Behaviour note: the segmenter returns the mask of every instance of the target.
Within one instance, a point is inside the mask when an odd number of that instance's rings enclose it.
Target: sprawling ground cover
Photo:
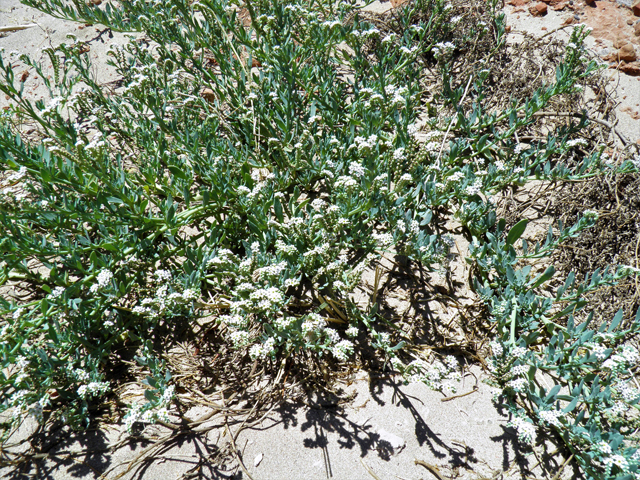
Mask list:
[[[572,225],[553,224],[538,242],[524,240],[529,219],[498,216],[506,194],[534,181],[552,184],[598,178],[614,179],[636,171],[637,157],[626,147],[614,159],[606,155],[608,139],[590,134],[595,120],[580,95],[585,86],[598,87],[598,65],[587,56],[582,44],[588,32],[581,26],[573,27],[569,44],[507,46],[504,19],[493,3],[458,5],[437,1],[412,1],[386,15],[365,14],[352,2],[129,1],[98,6],[52,0],[27,1],[48,13],[144,34],[109,52],[120,78],[115,86],[96,83],[84,45],[74,42],[49,49],[45,65],[7,51],[2,53],[0,90],[15,103],[0,118],[0,155],[2,171],[0,262],[3,368],[1,383],[7,435],[29,414],[47,426],[61,422],[83,429],[111,400],[131,432],[142,423],[167,422],[179,401],[175,393],[213,382],[235,390],[268,378],[268,386],[255,393],[259,405],[283,393],[285,375],[309,382],[328,382],[332,371],[359,365],[398,373],[442,390],[460,375],[459,355],[483,360],[492,374],[497,404],[508,408],[521,442],[532,445],[544,437],[560,442],[589,478],[635,476],[640,460],[635,438],[639,392],[630,381],[639,356],[628,340],[640,329],[637,318],[621,312],[591,327],[590,295],[638,272],[635,264],[554,278],[553,253],[598,222],[595,209],[572,213]],[[386,270],[402,270],[413,286],[422,286],[437,274],[446,280],[438,291],[453,303],[462,292],[471,303],[445,325],[431,325],[415,310],[399,316],[380,288]],[[184,375],[172,367],[177,343],[194,345],[217,364]],[[49,102],[31,102],[24,93],[23,67],[33,66],[52,91]],[[145,402],[118,407],[118,385],[136,378],[145,387]],[[450,328],[452,323],[473,324],[474,342],[444,343],[439,327]],[[29,137],[20,133],[25,123],[37,127]],[[468,276],[453,275],[460,266],[468,265]],[[373,278],[373,288],[363,290],[367,274]],[[533,79],[530,66],[542,65]]]

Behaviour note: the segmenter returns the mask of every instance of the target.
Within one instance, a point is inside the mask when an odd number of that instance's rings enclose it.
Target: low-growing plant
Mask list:
[[[137,422],[167,421],[175,389],[156,333],[209,321],[228,345],[264,365],[307,351],[329,362],[347,362],[360,348],[372,348],[406,377],[442,390],[444,379],[460,377],[454,357],[435,365],[413,355],[373,298],[366,306],[354,295],[364,273],[382,259],[398,255],[431,272],[451,269],[453,239],[439,229],[446,220],[457,220],[472,243],[467,260],[474,269],[473,288],[486,305],[497,330],[491,361],[493,380],[523,442],[533,443],[536,431],[559,435],[587,474],[595,479],[637,473],[639,464],[634,432],[637,393],[627,384],[638,354],[623,341],[640,329],[638,321],[622,325],[622,314],[596,331],[572,319],[585,306],[584,293],[637,272],[629,266],[594,275],[578,284],[572,275],[553,297],[545,289],[554,267],[536,275],[530,260],[544,258],[561,242],[596,224],[596,215],[589,211],[571,228],[551,228],[544,244],[516,246],[527,221],[508,229],[495,213],[499,193],[529,180],[560,181],[635,171],[630,161],[616,167],[602,161],[603,146],[588,143],[579,136],[590,121],[585,115],[525,144],[518,137],[554,99],[569,97],[599,68],[582,47],[588,30],[575,26],[555,76],[528,98],[514,100],[507,109],[495,111],[486,92],[492,73],[491,58],[506,49],[504,17],[491,2],[480,13],[440,0],[420,0],[403,5],[383,27],[353,2],[314,1],[124,0],[99,7],[60,0],[30,0],[24,2],[53,15],[143,33],[111,48],[109,63],[120,78],[115,89],[96,82],[85,47],[77,41],[46,49],[47,64],[8,51],[0,57],[0,90],[14,102],[0,119],[0,159],[2,167],[0,265],[2,332],[2,410],[11,410],[16,421],[29,412],[42,421],[59,419],[79,429],[89,423],[91,409],[118,381],[106,373],[121,348],[141,349],[136,361],[149,370],[145,404],[132,405],[123,419],[130,429]],[[52,94],[48,102],[29,100],[17,71],[25,66],[34,68]],[[20,128],[26,121],[38,126],[35,137],[27,139]],[[26,289],[27,299],[18,301],[10,289]],[[469,52],[478,60],[460,73]],[[426,71],[437,81],[435,94],[427,84]]]

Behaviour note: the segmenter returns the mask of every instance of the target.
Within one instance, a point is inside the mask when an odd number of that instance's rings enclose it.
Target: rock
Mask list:
[[[631,8],[632,11],[635,16],[639,16],[640,18],[640,0],[635,0],[632,5]]]
[[[215,91],[209,88],[205,88],[200,92],[201,97],[202,97],[209,102],[214,102],[216,98]]]
[[[543,3],[539,3],[530,8],[529,11],[533,16],[543,16],[547,14],[547,5]]]
[[[640,36],[640,23],[636,23],[634,26],[634,33],[636,36]]]
[[[254,461],[254,467],[258,467],[261,462],[263,458],[263,453],[259,453],[255,458]]]
[[[640,63],[638,62],[632,62],[630,63],[623,63],[619,66],[619,70],[624,73],[630,76],[640,76]]]
[[[406,446],[406,442],[403,439],[396,435],[386,431],[384,429],[380,429],[377,433],[379,436],[377,447],[378,449],[391,455],[397,455]]]
[[[617,38],[613,43],[613,47],[619,49],[623,47],[625,45],[629,44],[629,41],[623,38],[623,39]]]
[[[595,5],[595,0],[585,0],[585,3],[588,5]]]
[[[599,56],[604,59],[608,59],[611,56],[612,52],[610,48],[604,47],[606,48],[600,49],[602,50],[597,51],[598,56]]]
[[[628,43],[628,44],[624,45],[620,48],[618,52],[618,56],[620,60],[624,60],[626,62],[632,62],[636,59],[636,55],[635,50],[632,44]]]

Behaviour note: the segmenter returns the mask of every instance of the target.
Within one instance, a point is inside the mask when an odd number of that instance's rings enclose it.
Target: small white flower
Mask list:
[[[332,347],[332,353],[337,360],[342,361],[346,361],[353,352],[353,347],[354,349],[353,343],[347,340],[341,340]]]
[[[568,143],[566,143],[568,147],[583,146],[587,147],[587,142],[586,140],[581,138],[582,139],[573,139],[566,142]]]
[[[511,354],[517,358],[521,358],[527,354],[528,350],[528,349],[521,347],[515,347],[511,352]]]
[[[351,338],[356,337],[358,336],[359,332],[359,330],[357,326],[350,326],[345,332],[346,335]]]
[[[522,378],[518,378],[507,382],[507,387],[511,388],[513,391],[519,393],[524,391],[528,385],[528,381],[526,379]]]
[[[107,269],[102,269],[96,278],[97,283],[91,286],[90,291],[92,293],[94,293],[100,289],[104,288],[109,284],[113,277],[113,275],[111,271]]]
[[[385,44],[386,44],[390,43],[394,41],[396,37],[396,34],[392,34],[394,33],[387,35],[382,39],[382,43]]]
[[[545,422],[553,426],[559,427],[563,426],[560,420],[564,415],[562,411],[558,410],[543,410],[538,413],[539,417]]]
[[[510,373],[514,376],[518,376],[520,375],[527,374],[528,373],[530,369],[530,365],[519,365],[512,367],[512,368]]]
[[[509,422],[507,425],[515,428],[517,432],[519,440],[524,443],[531,445],[535,442],[536,435],[536,431],[535,426],[531,423],[520,417],[516,417],[513,421]]]
[[[526,144],[518,143],[514,149],[514,153],[517,154],[518,154],[530,147]]]
[[[495,341],[494,341],[490,343],[490,347],[492,348],[493,355],[497,357],[501,357],[504,351],[503,345]]]

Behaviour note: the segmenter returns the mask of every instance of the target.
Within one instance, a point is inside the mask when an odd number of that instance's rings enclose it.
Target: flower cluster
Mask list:
[[[515,428],[518,436],[518,439],[525,444],[529,445],[533,445],[536,439],[536,428],[534,424],[529,419],[521,417],[516,417],[506,425]]]
[[[109,390],[110,386],[108,382],[91,382],[88,384],[83,384],[77,389],[77,393],[80,398],[87,400],[93,397],[98,397],[103,395]]]
[[[106,289],[110,284],[113,278],[113,274],[110,270],[106,269],[102,269],[98,274],[96,278],[96,283],[90,287],[90,292],[93,294],[102,290]]]

